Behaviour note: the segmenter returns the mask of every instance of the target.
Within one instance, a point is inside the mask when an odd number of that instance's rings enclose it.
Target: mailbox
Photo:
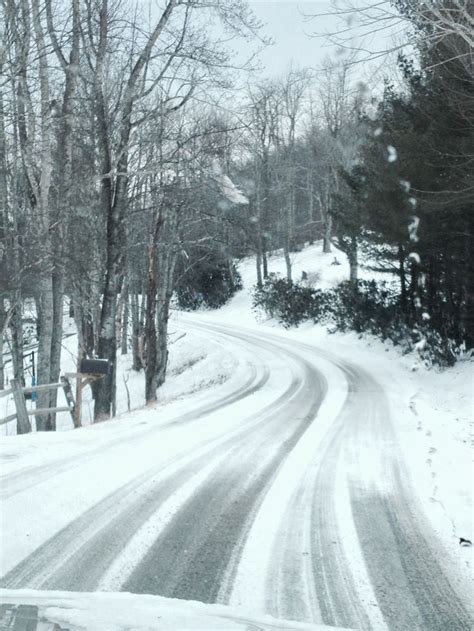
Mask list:
[[[84,374],[101,375],[105,375],[109,374],[110,369],[110,365],[109,360],[103,359],[82,359],[80,365],[80,373]]]

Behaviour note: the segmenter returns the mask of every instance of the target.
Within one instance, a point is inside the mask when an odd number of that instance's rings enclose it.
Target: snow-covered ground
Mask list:
[[[308,624],[278,620],[269,616],[261,617],[244,616],[240,611],[223,606],[198,603],[147,595],[98,593],[81,593],[27,590],[0,590],[0,603],[13,603],[17,606],[25,605],[37,607],[37,614],[39,621],[38,631],[57,631],[56,623],[62,629],[70,631],[262,631],[335,631],[334,627]],[[1,629],[16,629],[21,627],[12,625]],[[33,628],[31,622],[28,627],[20,628]],[[2,621],[0,612],[0,626]]]
[[[474,464],[473,460],[474,382],[474,361],[460,361],[452,368],[441,370],[435,368],[427,369],[414,353],[404,356],[390,343],[384,343],[372,336],[360,336],[355,333],[330,333],[323,327],[309,323],[285,331],[273,320],[251,310],[251,295],[244,289],[218,312],[208,312],[206,317],[231,324],[235,322],[252,328],[259,327],[271,328],[272,333],[292,337],[349,359],[362,366],[374,376],[389,396],[399,440],[423,509],[429,518],[434,529],[451,552],[454,564],[458,563],[472,580],[472,548],[458,546],[460,537],[474,541]],[[293,277],[299,280],[304,270],[315,281],[315,287],[330,288],[349,278],[348,260],[341,251],[323,255],[321,242],[292,255]],[[255,259],[244,259],[239,267],[245,289],[250,288],[256,283]],[[269,258],[269,271],[285,275],[285,261],[279,253]],[[360,277],[366,279],[387,277],[362,268]],[[335,257],[341,265],[333,265]]]
[[[201,424],[199,437],[172,422],[214,397],[221,398],[232,391],[258,363],[245,346],[238,351],[219,336],[206,336],[187,325],[185,314],[173,313],[171,331],[175,342],[170,346],[169,380],[160,391],[157,408],[143,408],[143,376],[131,371],[129,356],[121,357],[118,375],[118,412],[123,414],[115,421],[87,426],[77,431],[64,431],[53,434],[5,435],[1,438],[0,474],[11,476],[34,467],[38,483],[55,468],[62,477],[57,486],[53,478],[48,486],[48,498],[31,496],[26,506],[20,496],[16,509],[22,524],[34,515],[35,523],[26,527],[27,537],[11,538],[12,549],[0,551],[8,569],[97,502],[146,468],[201,447],[219,422],[222,433],[234,431],[236,419],[220,415]],[[370,337],[360,337],[355,334],[330,334],[323,327],[307,323],[296,329],[284,330],[274,321],[252,312],[250,291],[255,281],[254,260],[244,260],[239,264],[245,288],[220,310],[199,313],[199,321],[243,326],[252,332],[266,331],[285,340],[293,339],[361,366],[380,384],[387,396],[398,439],[420,506],[443,545],[453,572],[472,578],[472,548],[459,546],[459,537],[473,540],[473,466],[471,456],[472,439],[471,430],[473,406],[472,363],[460,362],[453,368],[443,371],[422,367],[414,356],[401,356],[396,349]],[[161,598],[162,626],[147,625],[159,629],[266,628],[262,621],[232,618],[233,613],[222,627],[221,610],[192,605],[189,610]],[[110,629],[120,628],[129,618],[119,618],[136,596],[126,596],[123,607],[111,597],[99,596],[89,599],[90,609],[85,608],[85,597],[57,594],[59,620],[81,625],[86,616],[104,622],[99,611],[109,612]],[[293,256],[294,277],[299,278],[304,270],[318,287],[329,287],[348,277],[348,267],[343,253],[322,255],[320,243]],[[79,474],[73,462],[80,457],[96,454],[105,449],[118,463],[108,474],[100,470],[101,482],[81,480],[80,493],[70,493]],[[146,447],[147,434],[158,424],[173,429],[165,435],[159,451],[153,443]],[[65,371],[74,370],[75,336],[65,339]],[[284,273],[284,260],[276,254],[269,261],[270,271]],[[44,602],[44,595],[38,593],[24,595],[29,604]],[[192,619],[188,626],[176,626],[180,615],[187,617],[188,611]],[[71,420],[65,415],[60,418],[61,430],[72,428]],[[134,444],[142,445],[140,462],[133,461]],[[146,599],[138,605],[146,617],[150,601]],[[295,628],[267,620],[268,628]],[[110,610],[119,607],[117,627]],[[2,602],[8,602],[9,592],[5,591],[0,594]],[[85,425],[91,421],[86,404]],[[156,617],[155,600],[149,610]],[[59,616],[67,615],[64,608],[70,608],[71,618]],[[213,627],[213,615],[221,618]],[[335,255],[341,265],[332,265]],[[127,413],[129,395],[132,412]],[[109,629],[99,625],[86,628]],[[11,425],[4,433],[14,432]],[[258,398],[251,403],[258,408]]]
[[[160,390],[158,397],[160,405],[165,405],[194,393],[198,393],[225,382],[235,371],[235,359],[224,354],[218,341],[207,340],[205,345],[200,336],[192,332],[184,332],[171,325],[170,335],[171,342],[167,381]],[[133,370],[131,354],[125,355],[118,354],[117,401],[117,415],[142,408],[144,400],[144,375]],[[73,319],[65,318],[65,330],[72,335],[63,339],[62,373],[76,372],[77,337],[74,333],[75,328]],[[84,426],[91,425],[93,417],[93,402],[90,388],[86,387],[83,394],[82,411],[82,422]],[[5,417],[15,412],[13,395],[0,398],[0,418]],[[74,429],[70,413],[57,413],[57,431],[62,431]],[[0,435],[16,435],[16,420],[0,427]],[[67,405],[61,388],[58,392],[58,405]],[[27,408],[35,408],[31,401],[27,401]],[[73,392],[76,384],[72,378]],[[34,427],[34,416],[30,418]]]

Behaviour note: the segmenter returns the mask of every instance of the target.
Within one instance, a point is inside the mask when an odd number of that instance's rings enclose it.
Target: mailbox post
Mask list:
[[[83,358],[80,363],[80,368],[79,372],[84,375],[99,377],[103,377],[109,374],[111,365],[109,360],[103,359],[89,359]]]
[[[76,377],[76,404],[74,409],[75,415],[74,424],[76,428],[81,426],[82,391],[85,386],[96,380],[104,377],[109,374],[112,366],[108,359],[89,359],[79,356],[78,359],[78,365],[79,369],[78,373],[69,373],[65,376]]]

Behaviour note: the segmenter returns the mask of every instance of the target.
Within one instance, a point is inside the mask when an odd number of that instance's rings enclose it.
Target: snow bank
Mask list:
[[[210,605],[146,595],[137,595],[125,593],[83,593],[25,590],[0,590],[0,604],[28,605],[39,607],[38,616],[44,619],[41,623],[45,629],[47,622],[66,625],[70,631],[76,631],[84,629],[88,631],[213,631],[314,631],[335,630],[331,627],[278,620],[268,616],[262,618],[248,617],[243,612],[219,605]]]
[[[167,381],[159,391],[157,400],[161,408],[175,401],[203,391],[213,386],[225,383],[236,370],[236,359],[223,349],[219,341],[212,340],[181,329],[177,331],[172,322],[170,328],[170,350]],[[131,353],[117,356],[117,415],[143,408],[145,401],[144,372],[133,371]],[[63,340],[62,373],[76,372],[77,337],[74,331],[74,323],[72,319],[67,318],[66,326],[71,335]],[[83,392],[82,413],[82,424],[87,427],[93,423],[93,403],[91,390],[88,386]],[[0,419],[16,412],[12,395],[0,398]],[[57,418],[57,430],[60,432],[73,429],[73,422],[69,413],[58,413]],[[0,435],[12,436],[16,434],[16,421],[0,426]],[[62,388],[58,392],[58,405],[66,405]],[[31,401],[27,401],[27,407],[34,407]],[[75,391],[75,383],[72,379],[73,391]],[[35,417],[30,417],[33,424]]]

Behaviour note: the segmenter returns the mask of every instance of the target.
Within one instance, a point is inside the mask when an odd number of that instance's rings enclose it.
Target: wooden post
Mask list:
[[[82,426],[81,419],[82,395],[82,375],[79,373],[82,360],[84,357],[84,351],[80,342],[79,342],[78,346],[77,369],[78,373],[76,379],[76,398],[74,410],[74,427],[78,428]]]
[[[11,384],[17,415],[17,433],[20,434],[30,433],[32,431],[30,422],[28,416],[25,399],[22,389],[22,384],[16,379],[11,380]]]
[[[63,388],[67,403],[71,410],[71,414],[74,426],[76,422],[75,409],[75,404],[74,397],[72,391],[71,385],[68,378],[64,376],[60,376],[60,380]]]
[[[76,429],[82,426],[81,417],[82,398],[82,394],[83,384],[82,375],[78,375],[76,381],[76,399],[74,409],[74,425]]]

